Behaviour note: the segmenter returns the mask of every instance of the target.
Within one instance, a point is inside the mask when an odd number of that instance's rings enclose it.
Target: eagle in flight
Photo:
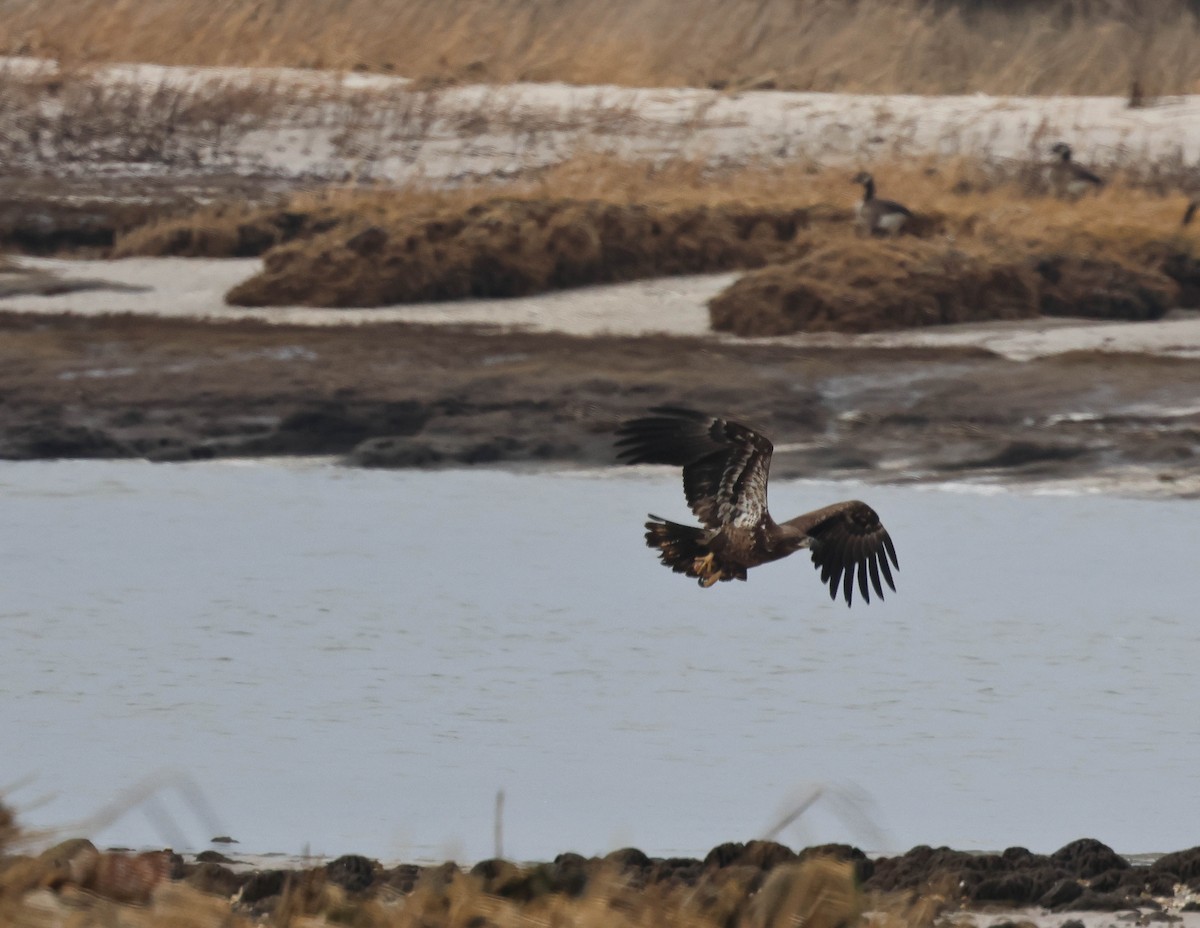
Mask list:
[[[891,538],[874,510],[859,500],[838,502],[779,524],[772,519],[767,507],[767,484],[773,446],[767,437],[741,424],[685,408],[662,406],[649,409],[651,415],[623,422],[617,429],[618,458],[630,464],[648,463],[682,466],[685,498],[702,527],[679,524],[651,514],[645,525],[647,546],[658,550],[661,561],[675,572],[696,578],[702,587],[710,587],[718,581],[745,580],[749,568],[785,557],[802,548],[809,548],[813,562],[835,600],[840,586],[847,605],[851,604],[855,579],[864,601],[870,603],[870,587],[883,600],[882,580],[895,592],[891,568],[899,565]]]

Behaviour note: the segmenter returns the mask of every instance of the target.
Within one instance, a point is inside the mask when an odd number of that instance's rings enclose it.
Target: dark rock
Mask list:
[[[1111,868],[1089,879],[1089,888],[1095,892],[1106,893],[1111,892],[1125,885],[1124,880],[1130,868],[1121,869]]]
[[[253,873],[243,885],[239,899],[243,904],[252,904],[273,896],[281,894],[288,882],[289,874],[282,870],[267,870]]]
[[[554,891],[554,874],[551,866],[543,864],[525,870],[506,860],[494,858],[481,861],[471,868],[470,874],[480,880],[483,890],[489,894],[519,902],[527,902]]]
[[[1079,919],[1068,919],[1061,923],[1060,928],[1085,928],[1085,923]]]
[[[325,871],[329,880],[350,892],[362,892],[369,888],[374,881],[380,866],[377,862],[360,855],[344,855],[326,864]]]
[[[195,858],[197,863],[207,863],[230,864],[234,863],[234,861],[217,851],[213,850],[206,850],[197,854]]]
[[[216,862],[203,862],[192,866],[184,877],[184,881],[199,891],[228,898],[237,893],[244,883],[249,879],[248,875],[239,874]]]
[[[855,866],[855,875],[859,883],[864,883],[873,876],[875,867],[874,862],[860,849],[851,845],[834,843],[807,847],[800,852],[796,859],[801,861],[814,857],[832,858],[841,861],[852,862]]]
[[[411,892],[420,876],[422,867],[412,864],[401,864],[391,869],[383,871],[380,878],[386,885],[404,894]]]
[[[589,859],[575,852],[564,852],[559,854],[554,858],[553,863],[558,866],[567,867],[579,867],[586,868],[590,862]]]
[[[1135,867],[1125,872],[1124,877],[1120,885],[1120,889],[1132,895],[1152,897],[1172,897],[1175,893],[1175,886],[1179,882],[1173,874],[1160,872],[1156,873],[1151,868]]]
[[[473,876],[477,877],[484,881],[489,882],[518,870],[517,866],[511,862],[501,858],[489,858],[478,862],[470,868],[469,873]]]
[[[580,855],[572,853],[565,853],[557,856],[551,866],[553,884],[556,891],[571,897],[581,896],[585,890],[590,876],[590,862]]]
[[[607,863],[615,866],[624,871],[633,870],[647,870],[651,865],[652,861],[646,854],[639,849],[631,847],[626,847],[611,852],[602,859]]]
[[[769,870],[780,864],[796,860],[798,855],[792,849],[778,842],[762,840],[752,840],[746,844],[737,864],[757,867],[764,870]]]
[[[1187,882],[1200,877],[1200,847],[1194,847],[1189,849],[1164,855],[1153,863],[1149,869],[1152,874],[1170,874],[1174,876],[1177,882]]]
[[[985,877],[979,880],[970,891],[970,898],[976,902],[1005,902],[1020,905],[1031,905],[1046,895],[1052,884],[1054,871],[1049,869],[1022,869],[1014,872]]]
[[[1110,847],[1095,839],[1085,838],[1069,843],[1050,856],[1052,862],[1079,877],[1089,879],[1111,869],[1127,869],[1130,865],[1124,858],[1114,852]]]
[[[1065,878],[1057,881],[1037,901],[1042,908],[1054,909],[1072,902],[1080,897],[1084,893],[1084,888],[1075,878]]]
[[[1024,847],[1014,846],[1004,850],[1000,856],[1005,861],[1011,864],[1026,867],[1047,862],[1047,858],[1043,855],[1034,854]]]
[[[770,869],[779,864],[797,859],[796,853],[786,846],[772,841],[753,840],[745,843],[737,842],[728,842],[713,848],[703,860],[704,869],[721,868],[732,866],[749,866],[761,869]]]
[[[650,883],[661,883],[675,885],[694,886],[703,872],[703,866],[700,860],[693,858],[670,858],[654,862],[649,880]]]
[[[437,866],[423,868],[417,881],[417,885],[436,891],[445,889],[453,882],[454,878],[460,871],[458,865],[452,861],[447,861]]]
[[[219,836],[211,838],[210,843],[215,844],[234,844],[241,843],[229,836]]]
[[[1135,907],[1135,901],[1122,893],[1097,893],[1085,888],[1083,893],[1073,901],[1059,907],[1058,911],[1101,911],[1112,912]]]
[[[936,877],[950,876],[956,880],[973,869],[975,856],[945,847],[934,849],[926,845],[918,845],[899,857],[876,859],[874,872],[867,884],[868,889],[887,892],[898,890],[923,888]]]

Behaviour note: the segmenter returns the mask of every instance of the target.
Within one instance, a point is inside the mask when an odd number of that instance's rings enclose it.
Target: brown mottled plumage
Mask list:
[[[648,546],[658,550],[661,561],[672,570],[696,578],[703,587],[734,579],[745,580],[748,568],[780,559],[807,547],[833,599],[840,589],[850,606],[856,576],[863,601],[870,602],[869,586],[883,599],[882,580],[895,591],[890,565],[899,567],[893,543],[873,509],[858,500],[838,502],[779,524],[772,519],[767,508],[767,482],[773,446],[765,436],[739,423],[683,408],[665,406],[652,408],[649,416],[626,421],[617,430],[618,456],[627,463],[669,464],[682,467],[685,496],[701,527],[678,524],[650,514],[645,536]]]

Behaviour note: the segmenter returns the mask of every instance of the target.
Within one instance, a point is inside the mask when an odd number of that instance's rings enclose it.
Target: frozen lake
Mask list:
[[[0,463],[4,518],[0,612],[0,784],[29,827],[69,826],[117,802],[129,811],[92,833],[103,844],[205,846],[218,829],[239,839],[241,852],[363,853],[389,860],[491,856],[495,792],[505,790],[504,853],[520,860],[635,845],[654,855],[701,855],[718,842],[759,837],[817,786],[825,795],[779,838],[792,846],[840,840],[885,853],[921,843],[987,850],[1018,844],[1043,852],[1088,835],[1130,854],[1194,846],[1200,813],[1199,625],[1196,607],[1200,503],[799,482],[773,484],[772,509],[778,518],[849,496],[869,500],[892,532],[900,556],[899,592],[869,606],[832,604],[803,553],[707,591],[661,567],[640,538],[644,514],[686,515],[677,475],[664,469],[555,474],[354,471],[323,463]],[[179,773],[196,783],[210,811],[180,795]],[[147,776],[175,784],[148,802]]]

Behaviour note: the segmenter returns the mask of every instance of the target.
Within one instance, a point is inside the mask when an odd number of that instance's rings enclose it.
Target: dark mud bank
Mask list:
[[[1078,353],[1019,363],[974,349],[805,349],[774,345],[737,345],[668,337],[582,338],[398,325],[318,328],[119,317],[0,317],[0,459],[131,458],[170,461],[239,456],[333,455],[354,466],[404,467],[543,464],[591,466],[613,464],[612,429],[620,420],[658,404],[683,404],[739,418],[766,429],[778,445],[773,473],[902,481],[996,476],[1008,480],[1082,477],[1125,466],[1157,473],[1165,483],[1193,471],[1200,451],[1200,366],[1190,361],[1141,355]]]

